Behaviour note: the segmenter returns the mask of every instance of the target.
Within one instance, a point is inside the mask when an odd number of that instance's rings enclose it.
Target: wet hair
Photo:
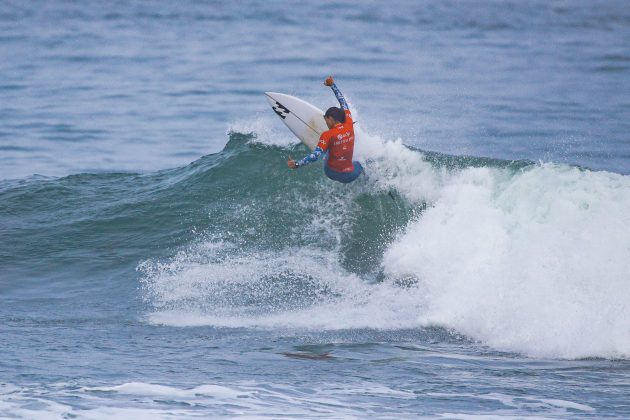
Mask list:
[[[345,123],[345,112],[341,109],[337,107],[330,107],[323,116],[327,117],[331,117],[335,120],[341,123]]]

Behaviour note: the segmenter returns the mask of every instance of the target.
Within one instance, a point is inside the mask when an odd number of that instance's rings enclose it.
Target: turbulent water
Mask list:
[[[606,1],[577,6],[571,3],[498,3],[382,4],[194,3],[185,8],[161,1],[132,4],[4,2],[0,11],[0,96],[0,418],[165,418],[235,416],[364,418],[579,417],[630,417],[630,163],[628,90],[630,15],[623,2]],[[300,94],[325,108],[333,96],[318,85],[327,71],[334,71],[358,118],[356,154],[367,174],[348,186],[327,180],[319,163],[291,172],[285,159],[306,153],[268,108],[261,91],[274,90]],[[337,29],[353,47],[331,43],[328,28]],[[321,64],[342,49],[334,66]]]

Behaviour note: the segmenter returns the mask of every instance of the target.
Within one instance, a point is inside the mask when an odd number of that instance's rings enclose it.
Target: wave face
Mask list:
[[[456,157],[426,153],[358,132],[357,157],[364,161],[368,176],[346,187],[325,179],[318,164],[289,174],[284,166],[287,155],[305,152],[269,143],[264,136],[233,132],[224,151],[207,157],[172,175],[182,180],[165,189],[171,200],[200,200],[206,215],[194,223],[194,238],[169,257],[143,260],[138,266],[143,296],[149,307],[146,318],[152,323],[179,326],[203,325],[273,329],[333,330],[359,328],[394,329],[439,326],[462,334],[498,349],[551,358],[627,358],[630,354],[630,333],[626,325],[630,315],[630,234],[627,211],[630,206],[630,178],[619,174],[592,171],[570,166]]]
[[[134,306],[149,323],[176,326],[210,325],[220,327],[318,330],[371,329],[387,330],[440,327],[501,350],[552,358],[628,358],[630,354],[629,310],[630,292],[630,234],[627,211],[630,206],[630,177],[619,174],[593,171],[571,166],[447,156],[408,148],[399,141],[386,142],[358,130],[357,158],[365,162],[367,176],[348,186],[326,180],[319,163],[292,173],[284,167],[287,156],[305,153],[304,147],[281,143],[263,130],[251,132],[233,131],[224,150],[180,168],[148,174],[83,174],[60,178],[34,177],[0,184],[0,212],[2,220],[0,260],[4,277],[22,280],[2,282],[5,296],[84,299],[87,303],[72,310],[90,316],[92,304],[114,308]],[[29,308],[10,301],[12,317]],[[64,310],[53,301],[47,314]]]

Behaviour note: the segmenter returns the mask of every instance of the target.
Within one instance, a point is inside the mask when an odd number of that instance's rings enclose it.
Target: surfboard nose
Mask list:
[[[276,103],[277,102],[273,95],[277,94],[273,92],[265,92],[266,98],[269,104],[273,107]]]
[[[283,102],[286,102],[282,99],[285,99],[288,95],[283,94],[275,92],[265,92],[266,98],[268,102],[272,107]]]

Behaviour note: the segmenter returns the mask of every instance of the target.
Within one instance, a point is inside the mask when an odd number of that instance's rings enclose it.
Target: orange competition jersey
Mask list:
[[[321,148],[324,152],[329,151],[329,156],[327,162],[327,166],[334,171],[343,172],[352,172],[354,168],[352,161],[355,137],[353,127],[353,123],[350,111],[345,109],[345,122],[337,124],[332,128],[322,133],[317,147]]]

